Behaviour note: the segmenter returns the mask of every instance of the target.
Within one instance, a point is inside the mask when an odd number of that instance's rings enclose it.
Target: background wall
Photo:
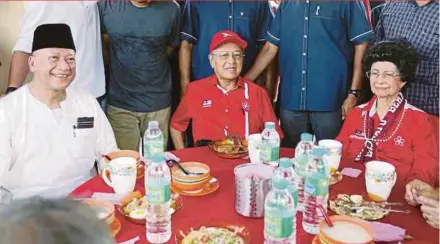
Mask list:
[[[0,64],[0,95],[3,94],[6,88],[9,70],[11,56],[13,47],[17,38],[20,26],[20,22],[23,14],[23,5],[22,1],[0,1]]]

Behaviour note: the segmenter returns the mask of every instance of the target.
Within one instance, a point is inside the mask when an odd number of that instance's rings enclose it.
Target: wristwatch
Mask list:
[[[6,90],[6,94],[8,94],[18,89],[15,87],[8,87]]]
[[[359,98],[361,94],[361,89],[351,89],[348,91],[350,92],[348,93],[353,95],[357,98]]]

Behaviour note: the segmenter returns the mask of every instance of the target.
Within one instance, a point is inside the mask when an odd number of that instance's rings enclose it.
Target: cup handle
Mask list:
[[[113,187],[113,185],[110,179],[108,178],[107,173],[108,172],[110,172],[109,168],[107,166],[102,172],[102,177],[105,182],[108,186]]]

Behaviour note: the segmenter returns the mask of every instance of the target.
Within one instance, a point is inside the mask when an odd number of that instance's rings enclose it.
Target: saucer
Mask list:
[[[333,185],[339,183],[341,180],[342,182],[343,177],[342,173],[338,171],[334,172],[330,177],[329,181],[329,185]]]
[[[109,225],[110,229],[110,230],[112,237],[114,237],[120,232],[121,228],[121,224],[120,220],[115,217],[112,223]]]
[[[216,178],[212,177],[210,181],[201,189],[196,191],[189,191],[191,192],[184,191],[178,188],[172,183],[171,182],[171,187],[172,191],[181,195],[188,196],[202,196],[210,194],[218,190],[219,186],[219,182]]]

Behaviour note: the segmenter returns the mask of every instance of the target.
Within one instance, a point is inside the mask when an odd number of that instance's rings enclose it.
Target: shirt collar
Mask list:
[[[217,86],[218,84],[217,76],[215,75],[211,75],[213,76],[209,77],[209,83],[213,85],[213,86]],[[237,85],[237,89],[240,88],[244,88],[244,81],[243,77],[239,76],[238,79]]]

